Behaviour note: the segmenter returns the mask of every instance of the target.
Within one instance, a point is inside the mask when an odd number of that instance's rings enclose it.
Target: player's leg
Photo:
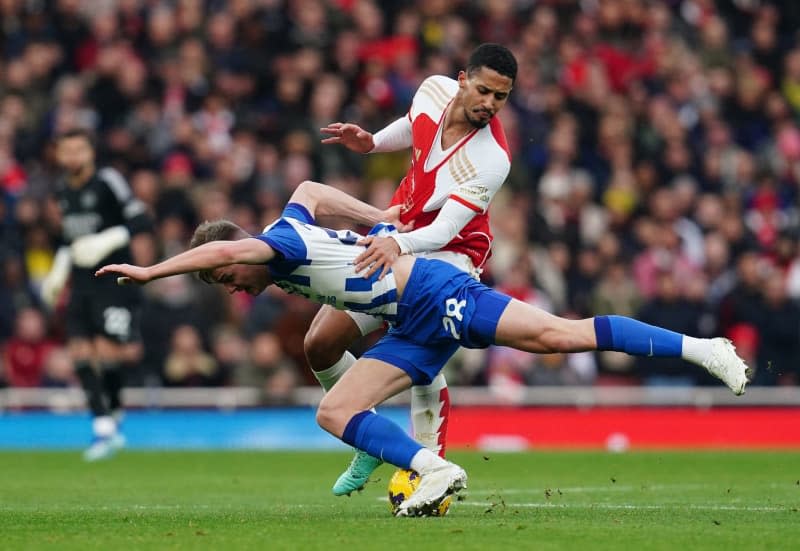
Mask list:
[[[347,349],[359,338],[380,326],[373,316],[360,315],[337,310],[327,305],[323,305],[314,317],[304,339],[304,352],[315,376],[326,391],[331,388],[355,361],[355,357]],[[371,321],[377,326],[371,329],[367,324]]]
[[[94,420],[94,424],[99,426],[94,429],[95,437],[109,435],[108,424],[102,419],[109,416],[109,409],[103,395],[102,383],[94,364],[92,343],[88,338],[72,337],[68,342],[68,349],[74,365],[75,373],[79,380],[86,396],[87,404]]]
[[[414,439],[444,458],[446,449],[446,437],[448,421],[450,410],[450,396],[445,377],[441,372],[429,385],[416,385],[411,388],[411,417]]]
[[[411,386],[411,380],[405,371],[385,362],[370,358],[362,358],[356,362],[331,390],[327,392],[320,403],[317,413],[317,420],[322,428],[341,439],[346,431],[347,426],[353,417],[366,411],[372,416],[382,417],[369,411],[380,403]],[[401,440],[410,439],[401,428],[396,428],[406,437]],[[414,443],[413,448],[415,452],[419,445]],[[376,455],[380,455],[380,450],[376,449]]]
[[[441,457],[445,457],[447,429],[450,410],[450,398],[449,391],[444,374],[440,373],[429,385],[414,385],[411,390],[411,419],[414,438],[428,448],[438,453]],[[450,251],[437,251],[420,255],[426,258],[441,260],[478,280],[479,273],[469,257],[463,254]]]
[[[125,381],[124,372],[125,366],[131,365],[140,359],[142,350],[140,343],[128,343],[122,344],[103,336],[97,336],[94,341],[103,387],[110,413],[115,419],[119,425],[123,412],[123,404],[121,396]]]
[[[743,394],[747,381],[747,367],[728,340],[720,338],[710,339],[695,338],[626,317],[613,315],[577,320],[560,318],[533,306],[514,300],[509,301],[505,295],[489,290],[480,295],[477,314],[473,320],[475,331],[486,334],[491,330],[492,316],[497,316],[497,310],[503,310],[496,322],[494,343],[536,353],[575,352],[590,350],[608,350],[624,352],[637,356],[668,357],[681,358],[702,367],[721,380],[736,394]],[[505,301],[507,305],[504,309],[501,304]]]
[[[69,349],[74,362],[76,373],[85,392],[92,419],[93,442],[84,452],[83,456],[86,461],[95,461],[111,457],[120,446],[116,420],[112,416],[104,394],[103,381],[98,369],[93,345],[88,339],[74,339],[69,342]]]
[[[102,381],[98,369],[93,341],[93,336],[96,332],[92,309],[91,296],[86,293],[73,291],[67,306],[66,321],[68,336],[68,349],[73,362],[75,373],[79,380],[84,391],[92,419],[93,442],[84,453],[84,459],[92,461],[108,457],[106,445],[116,432],[116,424],[110,413],[104,394]]]
[[[317,419],[321,427],[351,445],[396,466],[417,471],[421,476],[420,485],[414,495],[402,505],[399,514],[403,515],[430,514],[447,495],[466,487],[466,474],[460,467],[446,461],[408,436],[403,429],[388,419],[369,410],[385,400],[410,387],[413,380],[407,371],[376,358],[362,358],[356,362],[323,399],[317,413]]]
[[[124,346],[103,336],[96,336],[94,342],[95,356],[99,371],[98,375],[108,410],[108,414],[114,423],[114,431],[106,437],[97,440],[90,451],[87,451],[87,460],[91,455],[95,459],[102,459],[111,456],[124,447],[125,439],[120,430],[120,423],[122,419],[122,408],[121,393],[123,385],[123,379],[122,366],[126,357]]]
[[[383,326],[382,321],[374,316],[337,310],[324,304],[315,317],[304,339],[304,351],[315,376],[325,391],[330,390],[349,368],[355,363],[356,358],[347,350],[357,339]],[[383,461],[357,449],[346,470],[336,479],[331,491],[337,496],[349,495],[354,491],[362,489],[373,472],[381,465]]]
[[[85,457],[90,460],[101,459],[112,456],[124,446],[125,440],[119,429],[122,408],[121,395],[123,383],[122,365],[130,356],[132,347],[140,341],[138,326],[138,308],[140,291],[135,288],[119,288],[111,282],[98,286],[88,304],[92,323],[94,359],[97,366],[108,413],[113,422],[113,433],[97,439],[91,448],[86,452]]]
[[[124,368],[141,360],[142,354],[141,332],[140,328],[142,293],[136,286],[119,287],[106,279],[104,287],[99,288],[93,306],[97,332],[94,343],[107,400],[111,413],[119,423],[122,416],[123,405],[121,395],[124,384]]]

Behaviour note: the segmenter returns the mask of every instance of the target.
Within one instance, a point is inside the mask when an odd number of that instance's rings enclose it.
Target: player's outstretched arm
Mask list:
[[[411,228],[402,224],[399,219],[400,211],[399,205],[383,210],[379,209],[345,193],[331,186],[309,181],[304,181],[298,186],[289,201],[303,205],[312,216],[338,216],[359,224],[370,226],[383,222],[391,223],[400,231],[405,231]]]
[[[411,121],[407,116],[403,116],[373,135],[352,123],[333,123],[324,128],[319,129],[322,133],[331,136],[322,140],[322,144],[340,144],[355,152],[362,153],[370,153],[398,151],[411,147],[412,143]]]
[[[102,267],[96,272],[96,276],[114,274],[128,278],[135,283],[144,284],[156,279],[203,270],[211,270],[218,267],[234,264],[259,264],[269,262],[275,255],[274,250],[262,240],[248,238],[236,241],[213,241],[189,250],[151,266],[143,267],[126,264],[113,264]]]

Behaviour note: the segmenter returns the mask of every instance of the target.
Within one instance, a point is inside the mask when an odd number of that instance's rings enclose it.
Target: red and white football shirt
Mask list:
[[[441,148],[442,129],[445,113],[458,89],[458,81],[442,76],[433,76],[426,79],[415,94],[408,116],[412,130],[412,158],[410,168],[394,195],[391,205],[402,204],[401,221],[409,224],[413,219],[415,230],[427,226],[436,218],[445,202],[450,198],[472,209],[476,214],[450,242],[440,249],[463,254],[469,257],[475,267],[480,268],[489,257],[492,239],[487,211],[490,201],[505,180],[510,169],[510,154],[501,121],[495,116],[486,127],[473,130],[445,151]]]

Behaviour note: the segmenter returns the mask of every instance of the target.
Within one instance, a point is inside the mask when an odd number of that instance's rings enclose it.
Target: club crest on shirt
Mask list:
[[[398,189],[403,190],[403,199],[401,203],[401,213],[407,213],[413,209],[415,204],[413,194],[415,186],[415,180],[412,172],[402,180]],[[409,182],[407,187],[404,186],[407,180]]]

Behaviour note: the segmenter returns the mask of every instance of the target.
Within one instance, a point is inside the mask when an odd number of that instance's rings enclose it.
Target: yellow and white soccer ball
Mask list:
[[[416,471],[404,469],[398,469],[391,478],[388,487],[389,506],[393,516],[400,506],[407,498],[411,496],[416,489],[421,479],[420,475]],[[437,510],[433,516],[443,516],[447,514],[452,500],[452,496],[447,496],[440,504]]]

